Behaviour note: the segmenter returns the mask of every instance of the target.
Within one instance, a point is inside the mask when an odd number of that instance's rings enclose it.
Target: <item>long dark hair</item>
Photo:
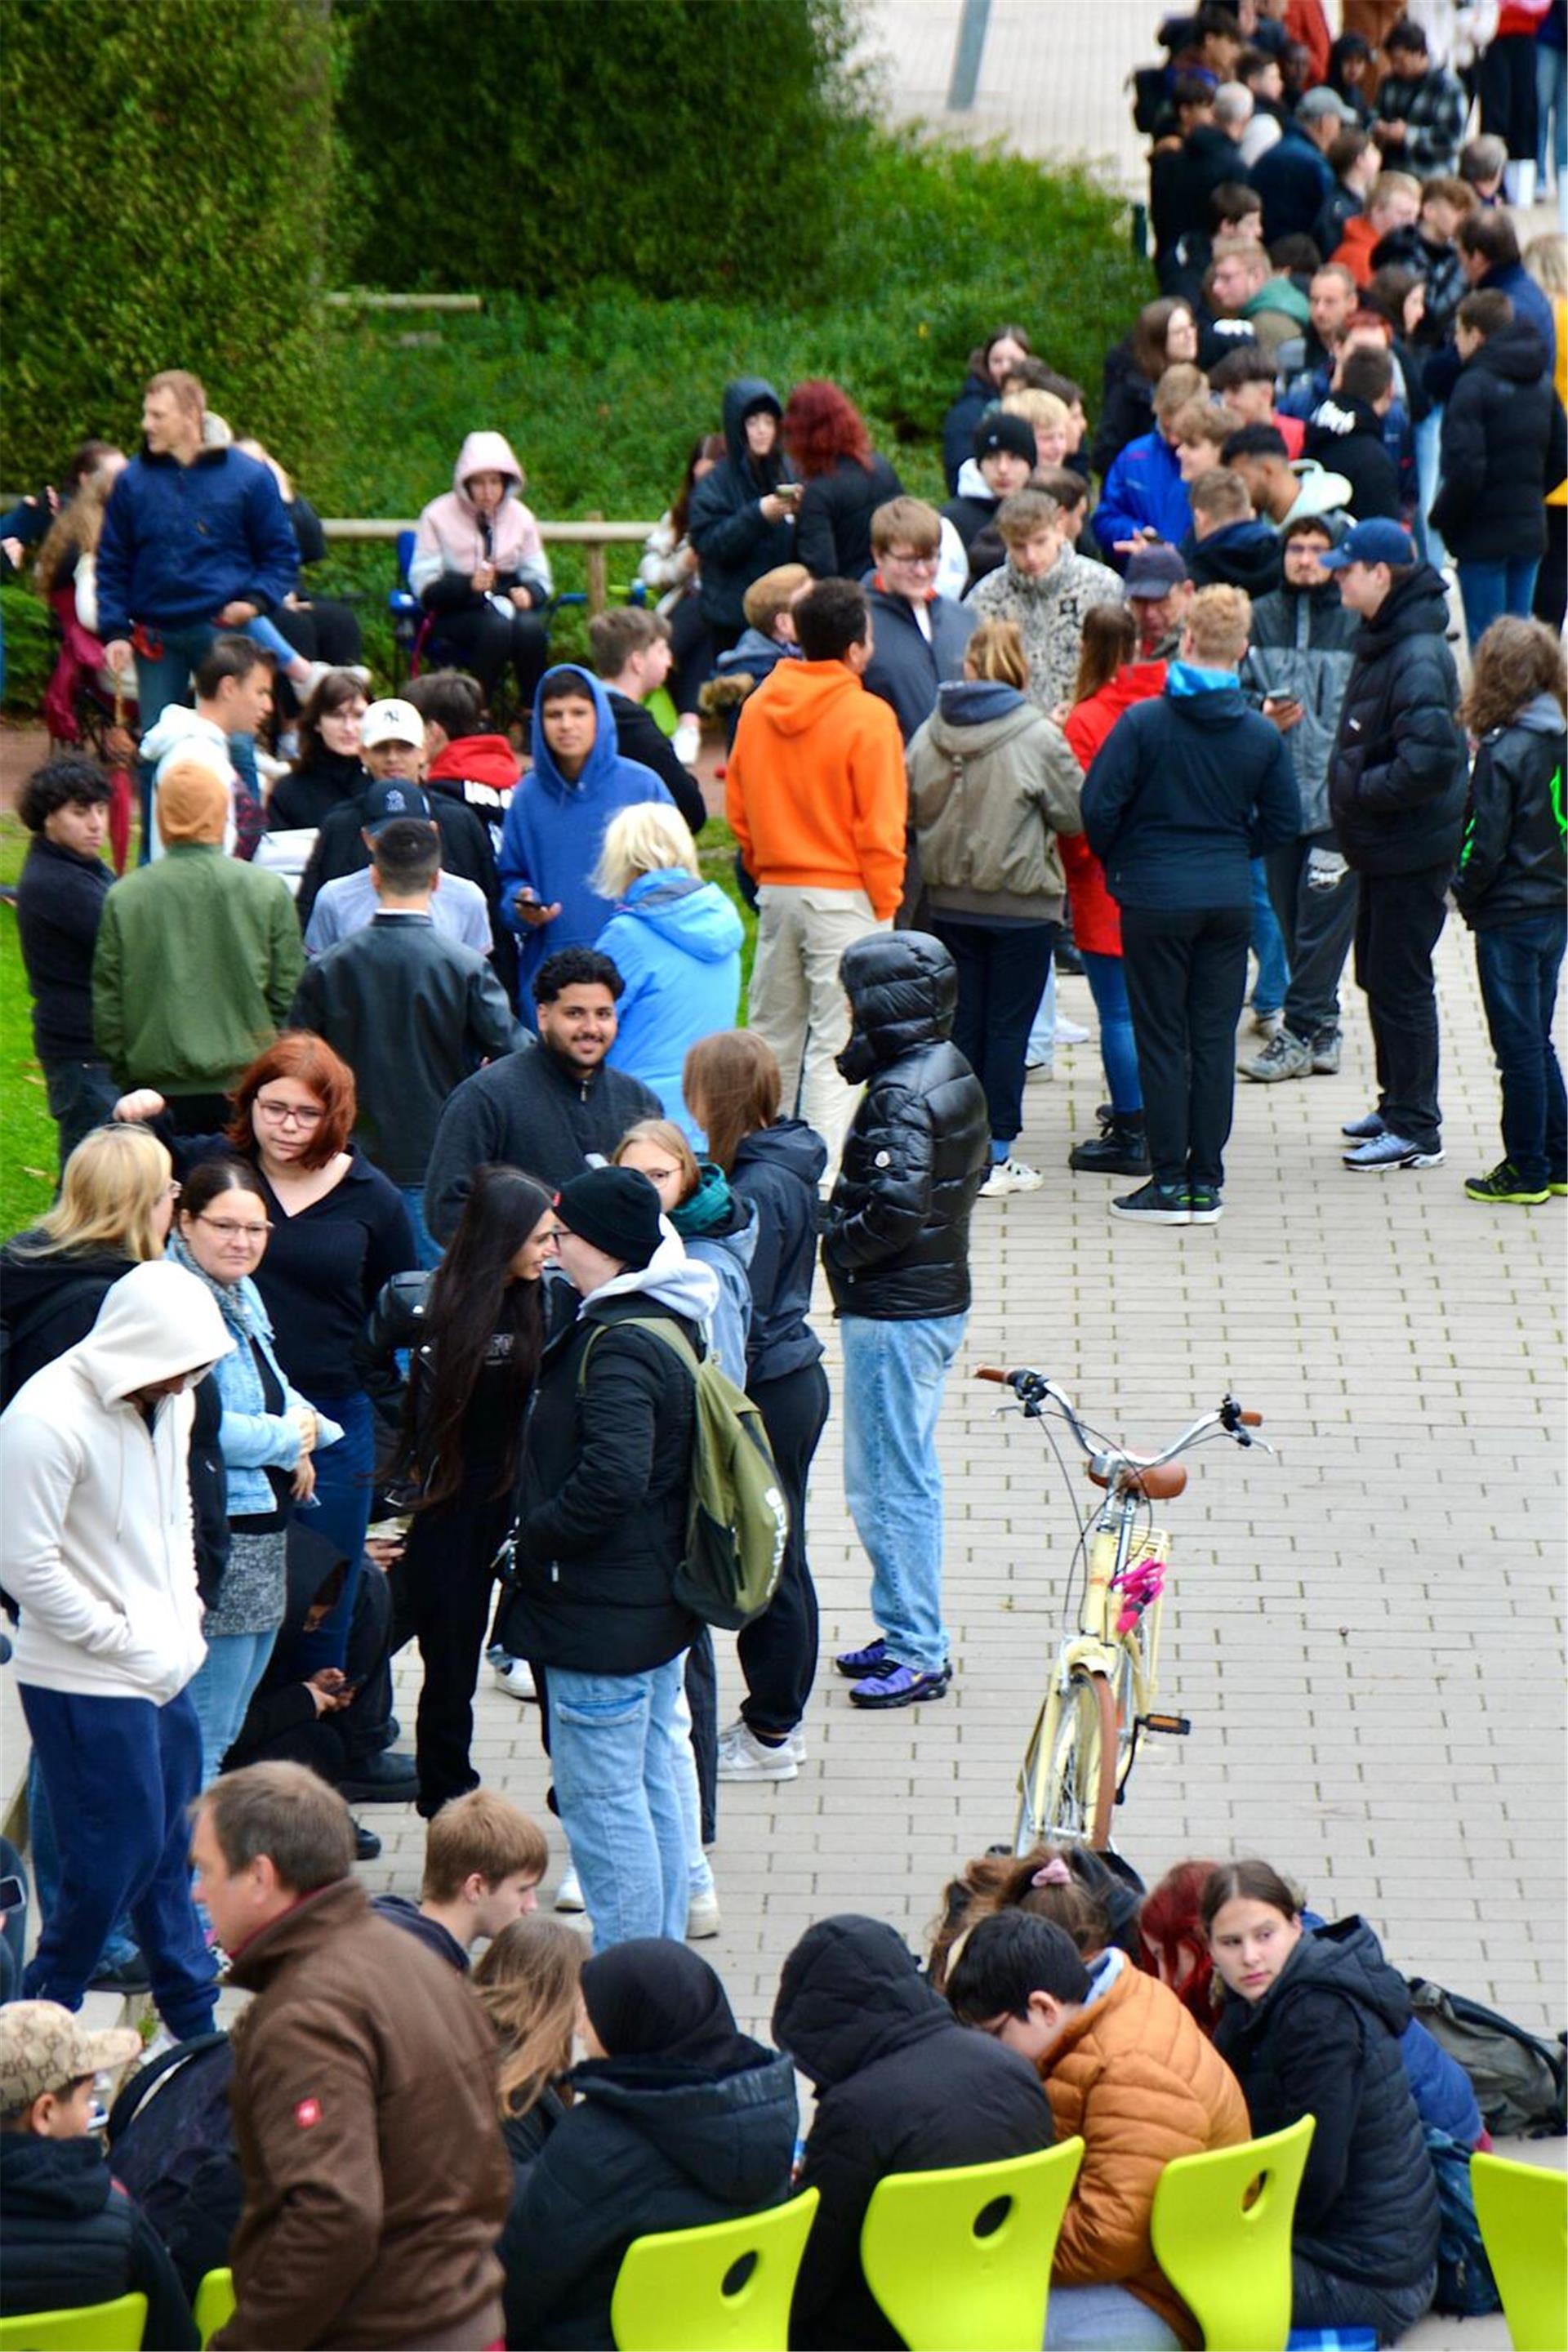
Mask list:
[[[704,460],[721,461],[728,454],[728,446],[723,434],[707,434],[699,437],[690,452],[678,495],[670,511],[670,521],[673,536],[678,544],[686,536],[691,499],[696,484],[696,467]]]
[[[552,1207],[551,1194],[536,1180],[508,1165],[479,1166],[448,1251],[436,1273],[426,1299],[421,1348],[408,1383],[405,1404],[405,1441],[422,1475],[421,1510],[446,1502],[456,1494],[464,1477],[463,1423],[494,1339],[505,1342],[507,1448],[495,1494],[507,1492],[515,1475],[524,1412],[539,1364],[544,1336],[540,1283],[508,1280],[510,1263]],[[423,1413],[417,1410],[416,1390],[427,1382],[427,1404]]]

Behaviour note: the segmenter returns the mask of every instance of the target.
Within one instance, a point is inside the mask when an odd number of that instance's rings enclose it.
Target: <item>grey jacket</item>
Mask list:
[[[1268,695],[1300,703],[1303,716],[1287,738],[1300,799],[1300,834],[1309,835],[1329,831],[1328,770],[1352,662],[1352,647],[1360,619],[1341,603],[1336,583],[1331,580],[1317,589],[1300,590],[1286,585],[1258,600],[1253,606],[1251,644],[1241,666],[1240,683],[1247,700],[1258,709]]]
[[[1056,835],[1081,831],[1079,803],[1083,775],[1062,734],[1024,695],[1001,683],[956,681],[941,688],[937,709],[919,730],[908,749],[911,818],[919,842],[921,869],[933,913],[1059,922],[1066,887]]]
[[[1010,558],[978,582],[965,601],[980,617],[1015,620],[1020,629],[1029,667],[1028,697],[1047,714],[1069,698],[1078,667],[1085,614],[1095,604],[1122,603],[1125,584],[1118,574],[1065,544],[1052,568],[1040,578],[1026,577],[1016,571]]]

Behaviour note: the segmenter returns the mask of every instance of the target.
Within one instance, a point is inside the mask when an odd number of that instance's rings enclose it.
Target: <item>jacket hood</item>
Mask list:
[[[712,1269],[690,1257],[668,1219],[660,1215],[661,1240],[647,1267],[626,1269],[584,1300],[579,1313],[596,1311],[605,1301],[648,1299],[697,1324],[711,1317],[719,1298],[719,1278]]]
[[[960,468],[954,495],[958,498],[977,499],[994,507],[1001,502],[982,474],[977,459],[971,457],[964,459]]]
[[[1235,674],[1209,671],[1192,664],[1173,660],[1169,667],[1164,694],[1186,720],[1207,730],[1230,729],[1248,708]]]
[[[841,958],[840,979],[851,1003],[852,1034],[837,1064],[849,1084],[860,1083],[877,1067],[892,1063],[917,1046],[951,1036],[957,1002],[957,968],[948,949],[931,934],[912,930],[874,934],[853,942]]]
[[[784,1965],[772,2022],[774,2038],[819,2092],[835,2086],[910,2043],[947,2030],[962,2030],[949,2007],[921,1973],[918,1963],[892,1926],[860,1915],[838,1915],[815,1924],[797,1943]]]
[[[711,964],[722,961],[739,950],[744,935],[742,920],[719,887],[678,869],[641,876],[630,886],[618,909],[646,922],[658,936],[700,963]]]
[[[815,1192],[826,1168],[827,1151],[822,1138],[805,1121],[787,1118],[743,1138],[735,1153],[735,1171],[746,1165],[773,1165],[786,1169]]]
[[[727,383],[722,397],[722,426],[731,462],[739,471],[746,468],[751,458],[743,426],[747,415],[766,406],[776,419],[782,419],[784,406],[772,384],[761,377],[744,376]]]
[[[773,2200],[787,2179],[798,2132],[798,2101],[792,2065],[788,2060],[743,2037],[740,2044],[748,2063],[719,2076],[689,2065],[649,2059],[607,2057],[577,2066],[571,2079],[581,2101],[612,2110],[654,2147],[671,2166],[729,2206]]]
[[[1259,2011],[1277,2004],[1288,1990],[1311,1988],[1341,1993],[1373,2012],[1395,2037],[1402,2034],[1412,2015],[1411,1995],[1405,1980],[1384,1958],[1375,1935],[1363,1920],[1355,1916],[1301,1937],[1280,1976],[1258,2005]]]
[[[1340,439],[1359,434],[1381,440],[1383,425],[1374,409],[1364,400],[1340,393],[1331,393],[1313,412],[1310,421],[1314,431]]]
[[[866,691],[859,678],[841,661],[812,662],[803,659],[777,664],[756,691],[770,720],[782,733],[794,738],[819,721],[829,710],[837,709],[841,716],[846,701]]]
[[[522,469],[506,437],[496,431],[469,432],[463,443],[453,470],[453,493],[471,518],[478,512],[466,492],[465,484],[473,474],[483,471],[499,471],[507,480],[502,499],[515,497],[521,488]]]
[[[1202,562],[1210,573],[1221,574],[1225,583],[1242,587],[1256,598],[1269,590],[1279,580],[1280,570],[1279,539],[1271,525],[1258,518],[1244,518],[1220,527],[1197,544]]]
[[[1024,694],[1000,680],[971,680],[960,678],[938,684],[938,709],[931,723],[931,740],[946,750],[982,749],[982,742],[991,740],[996,722],[1033,709]],[[958,739],[969,732],[980,733],[983,741],[971,744]]]
[[[112,2188],[111,2175],[97,2140],[91,2137],[55,2141],[26,2131],[0,2134],[0,2179],[7,2218],[14,2222],[26,2215],[84,2221],[103,2210]]]
[[[1288,275],[1279,274],[1270,277],[1246,306],[1244,315],[1250,318],[1264,310],[1289,315],[1299,326],[1308,325],[1310,315],[1309,299]]]
[[[1316,460],[1301,459],[1293,462],[1291,468],[1299,483],[1298,495],[1287,520],[1294,520],[1311,515],[1321,515],[1351,503],[1352,485],[1344,476],[1326,469]]]
[[[1390,639],[1425,634],[1446,636],[1448,622],[1448,609],[1445,584],[1440,575],[1428,564],[1418,564],[1406,579],[1395,584],[1374,616],[1362,625],[1352,648],[1359,653],[1381,652]]]
[[[595,790],[605,782],[619,758],[616,724],[606,691],[598,678],[580,665],[567,663],[553,665],[544,675],[536,694],[531,732],[532,775],[555,799],[567,800]],[[595,705],[595,738],[584,766],[574,782],[569,782],[561,772],[545,740],[542,720],[542,689],[551,680],[565,677],[575,679]]]
[[[232,774],[232,760],[221,729],[190,707],[175,704],[166,706],[158,719],[142,738],[140,749],[142,759],[159,765],[177,748],[187,756],[206,762],[226,785]]]
[[[135,1262],[116,1251],[55,1251],[36,1257],[23,1253],[16,1244],[26,1244],[32,1236],[24,1232],[6,1246],[0,1259],[0,1278],[4,1291],[4,1318],[11,1347],[15,1349],[22,1334],[37,1319],[49,1316],[63,1294],[91,1279],[110,1286],[131,1272]]]
[[[1563,735],[1565,722],[1563,708],[1550,693],[1542,692],[1535,697],[1520,710],[1511,723],[1529,732],[1548,735]]]
[[[780,660],[801,658],[798,646],[777,642],[748,625],[731,649],[718,657],[715,667],[719,674],[727,677],[737,671],[748,671],[757,677],[765,677]]]
[[[190,1274],[168,1262],[152,1261],[135,1266],[108,1291],[91,1333],[73,1351],[104,1405],[119,1404],[138,1389],[212,1365],[233,1349],[234,1341],[211,1292]]]
[[[1468,364],[1472,368],[1513,383],[1534,385],[1547,370],[1547,352],[1533,323],[1518,319],[1508,331],[1489,338],[1479,347]]]
[[[515,786],[519,779],[519,759],[505,735],[479,734],[451,740],[428,765],[427,780],[474,781],[504,792]]]

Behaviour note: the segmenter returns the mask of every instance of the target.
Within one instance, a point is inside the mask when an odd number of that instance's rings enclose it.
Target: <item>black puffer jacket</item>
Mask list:
[[[143,2343],[153,2352],[193,2352],[200,2340],[171,2257],[140,2208],[114,2183],[97,2140],[86,2137],[56,2142],[26,2132],[0,2134],[0,2227],[6,2255],[0,2281],[0,2311],[5,2316],[73,2308],[139,2293],[149,2297]]]
[[[1466,785],[1465,743],[1455,715],[1460,693],[1453,656],[1446,640],[1447,608],[1443,582],[1431,566],[1418,565],[1408,578],[1394,584],[1376,615],[1359,629],[1329,774],[1330,818],[1350,866],[1363,872],[1385,875],[1422,872],[1453,863],[1458,854]]]
[[[574,2105],[557,2118],[519,2185],[502,2238],[508,2345],[520,2347],[610,2347],[610,2304],[624,2252],[637,2237],[735,2219],[779,2204],[787,2197],[797,2122],[796,2089],[788,2061],[743,2038],[736,2045],[744,2063],[719,2075],[687,2063],[649,2057],[591,2060],[574,2071]]]
[[[1465,364],[1449,397],[1443,419],[1438,488],[1431,520],[1458,562],[1480,562],[1539,556],[1546,550],[1545,494],[1563,474],[1563,411],[1550,377],[1546,351],[1531,324],[1520,322],[1481,344]]]
[[[989,1122],[984,1089],[951,1038],[957,992],[957,970],[946,947],[927,933],[902,931],[865,937],[846,950],[839,971],[854,1013],[851,1037],[837,1062],[847,1081],[868,1084],[849,1133],[824,1226],[824,1261],[837,1313],[902,1320],[956,1316],[970,1307],[969,1231],[973,1207],[988,1164]]]
[[[695,485],[689,509],[689,536],[700,562],[700,604],[708,625],[731,637],[744,626],[743,594],[764,572],[793,559],[795,524],[789,518],[772,523],[761,513],[760,500],[790,477],[779,442],[766,458],[758,461],[749,452],[744,426],[747,415],[765,406],[778,419],[784,412],[775,391],[765,380],[747,377],[728,383],[723,394],[723,427],[729,455]]]
[[[1487,733],[1477,749],[1454,898],[1472,929],[1488,930],[1562,908],[1568,875],[1563,803],[1564,728],[1563,710],[1552,696],[1542,693],[1526,705],[1509,726]]]
[[[817,2188],[821,2200],[801,2268],[793,2308],[792,2346],[895,2347],[903,2342],[881,2313],[862,2276],[858,2250],[861,2227],[873,2190],[884,2175],[1015,2158],[1050,2147],[1055,2137],[1050,2106],[1034,2068],[989,2036],[961,2026],[890,1925],[856,1915],[840,1915],[815,1924],[795,1947],[784,1967],[773,2022],[773,2037],[817,2088],[817,2105],[797,2189]]]
[[[820,1360],[824,1346],[807,1320],[816,1255],[818,1185],[826,1165],[826,1145],[807,1124],[792,1118],[746,1136],[737,1149],[730,1182],[737,1200],[754,1208],[757,1218],[756,1244],[748,1267],[753,1307],[748,1338],[747,1385],[752,1387],[801,1370]]]
[[[1354,1917],[1301,1937],[1275,1983],[1255,2005],[1226,2001],[1215,2041],[1240,2081],[1256,2137],[1282,2129],[1310,2112],[1317,2121],[1296,2208],[1294,2250],[1338,2276],[1371,2282],[1386,2290],[1416,2284],[1436,2264],[1439,2213],[1433,2170],[1397,2039],[1411,2017],[1410,1992],[1363,1921]]]

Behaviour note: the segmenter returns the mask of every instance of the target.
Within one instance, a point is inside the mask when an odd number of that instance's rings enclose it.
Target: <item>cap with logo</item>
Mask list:
[[[1341,570],[1354,562],[1396,566],[1412,565],[1417,561],[1412,539],[1401,526],[1389,519],[1375,518],[1355,523],[1337,546],[1319,559],[1323,569],[1331,571]]]
[[[83,2077],[125,2065],[142,2052],[142,2035],[132,2029],[89,2030],[79,2017],[51,2001],[24,2000],[0,2005],[0,2111],[9,2115],[26,2107],[47,2092],[57,2092]]]
[[[425,726],[420,715],[411,703],[400,698],[388,698],[371,703],[361,724],[360,737],[362,748],[367,749],[392,742],[401,742],[423,749],[425,742]]]
[[[374,837],[395,822],[434,823],[434,812],[428,796],[417,783],[396,779],[373,782],[364,793],[363,803],[363,829]]]

